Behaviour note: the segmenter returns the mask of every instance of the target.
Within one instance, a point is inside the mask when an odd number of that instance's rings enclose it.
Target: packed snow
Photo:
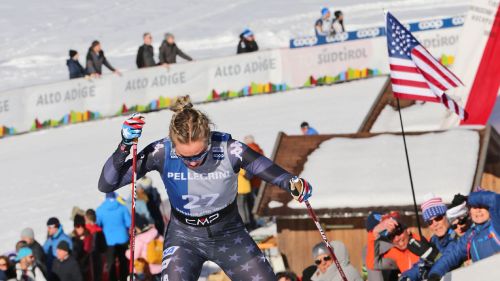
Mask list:
[[[39,241],[45,241],[45,221],[52,216],[59,216],[67,232],[72,229],[70,214],[72,207],[76,205],[84,209],[97,207],[105,196],[97,190],[97,183],[101,168],[107,158],[120,142],[120,127],[125,117],[116,118],[78,124],[0,139],[0,171],[4,171],[2,201],[3,210],[23,210],[14,216],[2,216],[1,224],[5,226],[0,233],[0,251],[12,248],[22,228],[32,225]],[[300,134],[299,124],[305,119],[321,133],[352,133],[357,131],[386,81],[386,76],[334,85],[230,100],[200,105],[200,109],[206,112],[215,124],[217,130],[232,133],[234,138],[241,139],[248,134],[252,134],[268,156],[271,154],[278,132],[283,131],[288,134]],[[140,143],[140,148],[167,135],[171,111],[165,110],[146,114],[146,125]],[[152,173],[154,184],[162,188],[161,181],[157,173]],[[130,188],[122,188],[119,193],[128,199]]]
[[[446,118],[453,114],[445,108],[442,104],[429,102],[424,103],[418,102],[411,106],[401,109],[401,113],[405,131],[411,132],[440,130],[449,128],[446,123]],[[386,105],[378,117],[370,131],[374,133],[387,132],[401,132],[401,128],[398,110],[389,105]]]
[[[346,29],[351,30],[367,27],[384,25],[383,9],[390,10],[401,20],[407,21],[425,18],[455,16],[467,12],[468,0],[338,0],[334,1],[314,0],[294,0],[292,6],[289,0],[274,0],[270,1],[248,0],[241,1],[225,0],[202,0],[180,1],[149,0],[146,4],[141,1],[131,0],[102,1],[96,0],[76,1],[60,0],[20,0],[0,2],[0,23],[3,27],[0,32],[0,91],[32,85],[64,80],[68,78],[66,63],[69,48],[80,52],[80,61],[83,62],[91,42],[96,39],[101,41],[104,51],[112,65],[124,71],[135,68],[135,56],[138,48],[142,43],[142,33],[152,32],[156,56],[164,33],[171,32],[176,35],[178,46],[197,60],[235,54],[240,32],[247,27],[253,29],[261,49],[280,48],[288,47],[290,38],[312,35],[314,22],[319,16],[321,8],[325,6],[335,10],[340,9],[344,12]]]
[[[335,138],[324,142],[308,158],[301,176],[311,181],[313,187],[313,195],[310,200],[313,208],[331,208],[383,206],[404,206],[413,204],[405,157],[402,137],[397,135],[380,135],[374,137],[361,139]],[[475,131],[457,129],[439,133],[432,133],[415,136],[407,136],[407,142],[417,202],[421,204],[423,195],[430,192],[442,197],[445,202],[450,203],[455,193],[468,194],[473,183],[479,153],[479,134]],[[293,200],[287,204],[292,208],[305,208],[304,204],[300,204]]]

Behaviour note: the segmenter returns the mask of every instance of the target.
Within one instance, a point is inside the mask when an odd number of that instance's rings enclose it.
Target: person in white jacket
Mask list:
[[[321,242],[314,246],[312,251],[315,264],[317,265],[317,269],[310,280],[314,281],[344,281],[332,259],[327,248],[323,242]],[[354,266],[350,264],[348,252],[344,244],[340,241],[331,241],[330,243],[348,281],[363,281],[359,273]]]
[[[30,281],[46,281],[42,272],[36,265],[35,258],[31,249],[27,247],[24,247],[19,249],[16,260],[19,262],[16,265],[16,270],[17,280]]]

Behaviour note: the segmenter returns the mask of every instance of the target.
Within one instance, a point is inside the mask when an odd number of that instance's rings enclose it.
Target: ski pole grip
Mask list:
[[[290,182],[292,186],[290,187],[292,195],[295,196],[299,196],[300,194],[296,187],[294,185],[300,182],[300,178],[299,178],[295,176],[296,177],[293,177],[290,181]]]

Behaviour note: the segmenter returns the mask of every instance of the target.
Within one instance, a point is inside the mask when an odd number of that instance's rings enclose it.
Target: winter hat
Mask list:
[[[459,193],[454,196],[454,197],[446,213],[447,218],[450,223],[454,221],[455,219],[463,217],[468,215],[467,201],[468,197]]]
[[[143,189],[147,189],[152,187],[152,181],[150,177],[144,176],[137,182],[137,186],[143,188]]]
[[[16,261],[19,261],[25,257],[29,256],[33,254],[32,250],[28,247],[21,247],[17,253]]]
[[[25,237],[28,238],[34,239],[34,232],[32,228],[28,227],[26,228],[24,228],[21,232],[21,238]]]
[[[70,251],[70,247],[67,241],[66,241],[63,240],[58,243],[57,248],[58,249],[65,251],[69,253]]]
[[[117,195],[116,192],[108,192],[110,193],[106,193],[106,199],[116,199]]]
[[[72,58],[77,54],[79,53],[75,50],[71,50],[73,49],[69,50],[69,57]]]
[[[330,12],[328,8],[324,7],[323,9],[322,7],[321,14],[323,16],[324,16],[328,13]]]
[[[53,226],[58,227],[60,226],[60,222],[59,222],[58,218],[54,217],[50,217],[52,218],[49,218],[47,222],[47,226]]]
[[[421,205],[422,214],[424,221],[428,222],[429,221],[433,218],[437,216],[444,215],[446,214],[447,208],[440,197],[436,197],[433,193],[429,193],[424,196],[424,201]]]
[[[254,34],[251,30],[247,28],[248,29],[245,29],[242,33],[243,37],[247,38],[248,37],[253,36]]]
[[[366,220],[365,225],[367,231],[372,231],[375,227],[377,225],[381,222],[382,218],[382,214],[378,212],[370,212]]]
[[[466,217],[468,214],[468,209],[466,204],[468,203],[464,202],[462,204],[449,209],[446,212],[446,216],[448,220],[450,223],[459,218]]]
[[[82,215],[78,214],[76,214],[74,218],[74,227],[83,226],[85,226],[85,219]]]

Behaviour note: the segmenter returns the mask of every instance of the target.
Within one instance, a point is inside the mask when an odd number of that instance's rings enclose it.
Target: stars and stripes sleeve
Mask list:
[[[127,148],[120,144],[113,154],[107,160],[103,168],[99,179],[98,186],[99,191],[107,193],[115,190],[121,187],[131,183],[132,177],[132,159],[126,160],[130,153],[130,148]],[[164,151],[163,142],[162,140],[154,142],[145,147],[137,156],[137,178],[140,178],[150,171],[155,170],[160,171],[160,167],[162,167],[164,160]]]
[[[247,146],[247,145],[232,139],[228,141],[229,158],[236,174],[241,168],[253,175],[258,177],[267,182],[276,185],[289,192],[290,191],[289,180],[294,176],[268,158],[256,152]]]

